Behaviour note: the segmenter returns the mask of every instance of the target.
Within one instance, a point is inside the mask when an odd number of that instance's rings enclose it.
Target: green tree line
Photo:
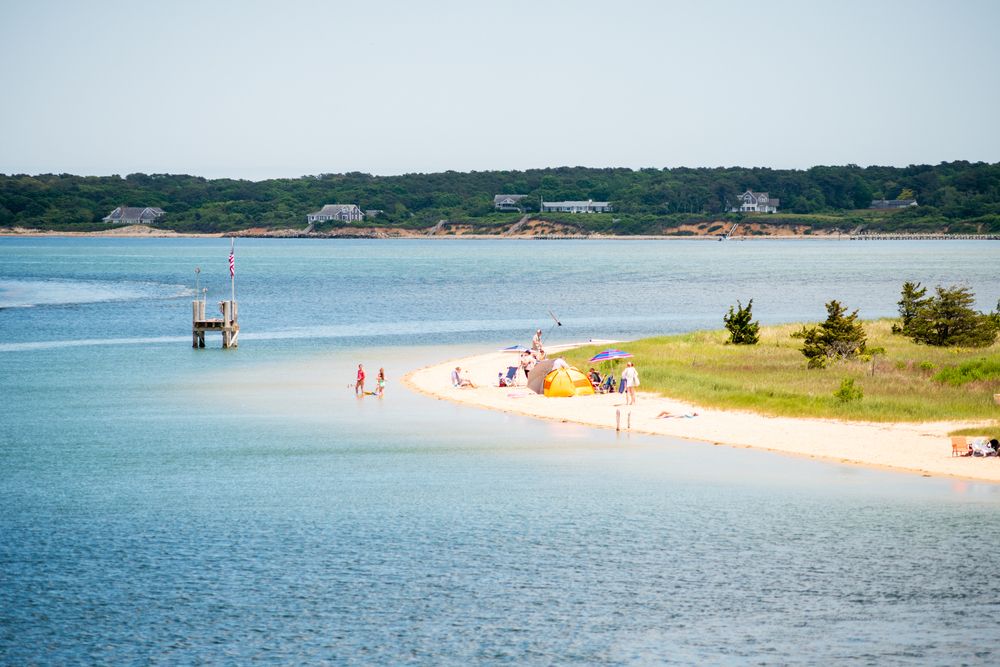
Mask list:
[[[587,230],[618,233],[659,233],[686,222],[741,218],[727,212],[745,190],[763,191],[782,201],[778,216],[754,216],[760,222],[792,222],[818,228],[865,227],[870,230],[947,231],[958,233],[1000,233],[1000,164],[957,162],[903,167],[816,166],[802,171],[761,168],[698,168],[646,169],[567,167],[513,171],[454,172],[377,176],[356,172],[253,181],[166,174],[136,174],[95,177],[66,174],[0,175],[0,226],[81,230],[102,228],[101,219],[118,205],[161,207],[168,213],[161,226],[179,230],[226,231],[255,227],[305,227],[305,215],[328,203],[356,203],[363,209],[385,211],[370,224],[424,227],[445,220],[505,225],[518,215],[494,213],[493,196],[500,193],[525,194],[526,211],[537,211],[539,200],[580,200],[611,201],[614,214],[554,217]],[[865,210],[873,199],[893,199],[912,194],[921,205],[900,211],[874,214]]]

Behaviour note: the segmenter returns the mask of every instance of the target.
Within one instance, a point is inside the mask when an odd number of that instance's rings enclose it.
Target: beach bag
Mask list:
[[[618,389],[618,393],[624,393],[627,383],[625,378],[623,377],[620,381]]]

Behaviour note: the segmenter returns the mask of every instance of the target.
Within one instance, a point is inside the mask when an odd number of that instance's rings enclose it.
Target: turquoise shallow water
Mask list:
[[[0,664],[328,662],[343,664],[747,664],[995,664],[998,658],[1000,487],[846,467],[737,449],[633,436],[464,408],[412,394],[397,383],[404,371],[443,358],[524,341],[553,308],[564,322],[549,339],[625,338],[718,325],[728,304],[752,297],[762,321],[820,319],[824,301],[836,296],[868,317],[893,315],[901,281],[969,282],[987,309],[996,301],[999,274],[994,246],[982,243],[681,242],[241,241],[236,253],[243,336],[238,351],[191,350],[188,328],[195,265],[212,302],[228,293],[226,242],[210,240],[0,239],[0,375],[5,403],[0,440]],[[346,387],[358,362],[390,372],[386,399],[357,401]]]

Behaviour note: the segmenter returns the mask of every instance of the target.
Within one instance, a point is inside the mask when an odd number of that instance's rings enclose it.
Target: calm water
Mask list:
[[[236,247],[242,333],[240,350],[191,350],[188,328],[196,265],[211,303],[228,295],[227,242],[220,240],[0,239],[0,383],[5,401],[0,431],[0,656],[1,664],[243,664],[247,662],[366,664],[995,664],[1000,661],[1000,486],[844,467],[738,449],[625,435],[468,409],[411,394],[397,383],[403,372],[433,361],[528,340],[535,327],[550,331],[549,308],[563,320],[548,339],[623,338],[717,326],[729,304],[751,298],[762,322],[822,319],[825,301],[837,297],[866,317],[893,316],[901,282],[969,283],[987,310],[1000,298],[1000,247],[992,243],[339,241],[246,240]],[[390,382],[385,400],[357,400],[346,387],[358,362],[386,367]]]

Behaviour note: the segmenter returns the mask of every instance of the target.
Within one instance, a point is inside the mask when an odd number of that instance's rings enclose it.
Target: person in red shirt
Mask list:
[[[355,386],[356,395],[364,395],[365,371],[364,373],[363,364],[358,364],[357,378]]]

